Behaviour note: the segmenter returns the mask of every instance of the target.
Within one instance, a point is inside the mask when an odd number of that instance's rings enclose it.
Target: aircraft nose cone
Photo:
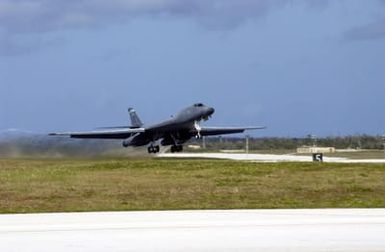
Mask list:
[[[211,107],[210,108],[209,106],[208,111],[210,115],[214,113],[215,111],[215,109]]]

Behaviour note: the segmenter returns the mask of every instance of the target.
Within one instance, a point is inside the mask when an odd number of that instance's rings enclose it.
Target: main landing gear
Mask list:
[[[153,146],[154,145],[150,145],[147,149],[149,154],[153,153],[154,153],[154,154],[159,152],[160,150],[160,149],[159,145]],[[172,153],[176,152],[180,152],[183,151],[183,146],[181,145],[174,145],[172,146],[171,147],[171,151]]]
[[[151,145],[147,148],[149,154],[150,153],[156,153],[160,151],[160,149],[159,145],[154,146],[152,145]]]
[[[183,151],[183,146],[181,145],[174,145],[172,146],[171,147],[171,151],[172,153],[176,152],[180,152]]]

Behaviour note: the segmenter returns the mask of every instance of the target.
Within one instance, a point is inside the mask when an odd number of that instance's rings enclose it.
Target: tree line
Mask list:
[[[283,137],[263,137],[257,138],[249,137],[249,149],[252,150],[286,149],[295,149],[299,147],[306,146],[333,147],[337,149],[380,149],[384,148],[384,141],[382,136],[364,135],[352,135],[348,136],[334,136],[318,138],[311,137],[309,136],[301,138]],[[205,139],[207,149],[240,149],[245,148],[245,143],[246,139],[244,138],[210,137]],[[195,143],[199,143],[199,142],[195,139]]]

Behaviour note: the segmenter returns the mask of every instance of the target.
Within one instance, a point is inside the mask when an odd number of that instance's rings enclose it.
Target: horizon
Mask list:
[[[385,135],[377,134],[362,134],[340,135],[328,135],[324,136],[316,135],[309,134],[300,136],[284,136],[266,135],[260,136],[251,134],[243,133],[239,133],[237,134],[226,135],[210,136],[205,136],[206,139],[214,139],[218,138],[229,139],[244,139],[248,137],[252,139],[265,138],[303,139],[313,139],[314,137],[317,139],[338,138],[361,137],[367,136],[369,137],[384,138]],[[29,130],[13,128],[9,128],[7,129],[0,129],[0,140],[4,138],[4,136],[11,135],[17,138],[22,137],[29,137],[34,136],[43,137],[47,137],[47,139],[58,139],[70,141],[112,141],[121,142],[121,139],[80,139],[72,138],[57,136],[50,136],[48,132],[31,131]]]

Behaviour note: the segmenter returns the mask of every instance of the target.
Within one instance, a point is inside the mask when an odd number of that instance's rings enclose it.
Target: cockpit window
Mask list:
[[[198,103],[194,104],[194,107],[201,107],[205,106],[201,103]]]

